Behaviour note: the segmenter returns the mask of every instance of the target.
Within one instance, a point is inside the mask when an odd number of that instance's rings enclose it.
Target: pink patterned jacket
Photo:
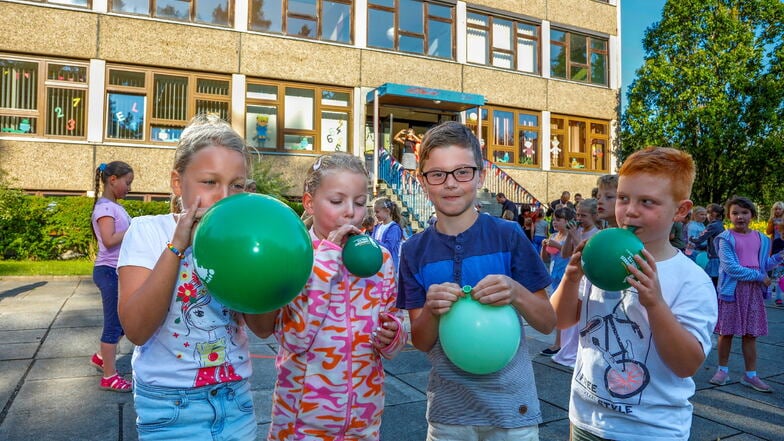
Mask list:
[[[349,273],[343,265],[339,246],[326,240],[314,239],[314,266],[309,280],[301,293],[276,316],[275,335],[280,345],[276,360],[278,374],[273,399],[272,419],[268,440],[377,440],[384,406],[384,373],[380,357],[393,358],[406,343],[406,335],[395,305],[396,286],[394,265],[388,251],[384,250],[382,268],[376,275],[361,279]],[[398,332],[392,343],[380,352],[373,347],[371,333],[381,325],[381,316],[398,323]]]

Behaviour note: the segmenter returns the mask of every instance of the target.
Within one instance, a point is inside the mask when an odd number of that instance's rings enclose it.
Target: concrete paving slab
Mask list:
[[[30,330],[14,330],[0,331],[0,349],[5,344],[18,343],[30,343],[39,344],[45,333],[45,329],[34,329]],[[0,351],[2,354],[2,348]]]
[[[36,352],[40,346],[40,343],[9,343],[2,346],[0,350],[0,360],[4,361],[7,360],[19,360],[32,359]]]
[[[15,392],[22,379],[27,372],[31,363],[31,360],[17,360],[13,361],[0,361],[0,410],[5,409],[9,400]]]
[[[402,441],[425,440],[427,433],[427,423],[425,419],[426,405],[425,401],[388,406],[385,407],[380,431],[382,440],[396,441],[397,440]]]
[[[706,390],[695,396],[691,400],[694,406],[694,414],[701,417],[758,437],[765,439],[776,440],[784,439],[784,414],[781,407],[772,406],[768,400],[750,399],[745,397],[716,390]],[[757,394],[767,396],[769,400],[776,398],[771,394]],[[777,397],[779,404],[781,403],[781,396]]]
[[[47,329],[53,321],[55,314],[23,309],[19,311],[15,311],[7,310],[4,305],[0,305],[3,311],[0,314],[0,331],[13,330]]]

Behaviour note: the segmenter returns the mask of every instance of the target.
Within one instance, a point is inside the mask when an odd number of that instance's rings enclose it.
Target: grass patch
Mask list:
[[[37,276],[41,275],[72,276],[92,275],[94,261],[85,259],[77,259],[75,260],[32,261],[0,261],[0,277],[5,276]]]

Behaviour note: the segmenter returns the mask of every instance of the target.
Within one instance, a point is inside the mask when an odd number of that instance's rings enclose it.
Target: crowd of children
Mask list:
[[[757,376],[755,338],[768,333],[763,300],[781,275],[784,235],[784,202],[773,206],[767,236],[749,229],[757,209],[747,198],[735,197],[722,206],[693,207],[689,197],[695,174],[693,158],[677,149],[649,148],[630,155],[617,174],[599,177],[595,197],[553,209],[551,225],[540,205],[514,222],[478,213],[475,197],[487,176],[479,141],[469,128],[457,122],[441,123],[425,133],[419,148],[418,179],[435,209],[433,223],[422,232],[407,238],[397,203],[383,196],[372,202],[373,216],[368,214],[368,173],[361,159],[345,153],[322,154],[309,166],[301,198],[314,251],[313,271],[303,289],[287,306],[265,314],[236,313],[220,303],[194,273],[191,246],[194,227],[207,209],[221,199],[246,190],[250,162],[244,141],[227,123],[214,116],[196,116],[180,136],[171,176],[172,214],[132,219],[117,202],[129,192],[134,172],[123,162],[101,165],[96,172],[96,196],[101,182],[104,190],[94,206],[93,225],[100,246],[94,277],[104,299],[104,327],[100,351],[90,361],[104,371],[101,388],[133,392],[140,441],[210,437],[256,440],[256,418],[248,379],[252,371],[246,329],[263,338],[274,336],[279,345],[268,439],[379,439],[384,402],[384,360],[394,357],[408,341],[408,320],[412,346],[426,353],[431,365],[427,389],[427,440],[539,439],[538,426],[543,420],[524,326],[517,351],[505,368],[485,376],[468,373],[450,361],[439,341],[439,321],[465,295],[492,307],[512,305],[518,321],[545,335],[555,331],[555,343],[541,352],[573,370],[569,410],[571,440],[617,439],[688,440],[691,425],[693,377],[712,348],[711,333],[718,334],[719,367],[710,382],[721,386],[729,381],[728,362],[733,336],[741,336],[746,370],[739,382],[764,393],[772,389]],[[632,228],[646,248],[627,265],[629,288],[620,292],[600,289],[583,275],[582,247],[602,228]],[[383,264],[375,275],[358,278],[342,265],[341,246],[354,234],[368,234],[383,246]],[[133,386],[114,371],[116,344],[124,334],[136,345],[132,359]],[[704,272],[692,259],[702,251],[709,253]],[[724,231],[725,210],[733,227]]]

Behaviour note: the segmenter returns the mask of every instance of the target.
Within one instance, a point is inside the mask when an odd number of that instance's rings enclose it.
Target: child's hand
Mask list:
[[[454,283],[449,282],[445,283],[431,285],[428,289],[426,297],[425,307],[429,309],[432,314],[436,316],[440,316],[447,313],[451,308],[452,304],[464,295],[461,287]]]
[[[584,273],[581,262],[582,251],[586,244],[588,240],[583,240],[575,249],[570,257],[569,261],[565,270],[563,277],[569,280],[578,282],[583,277]]]
[[[381,325],[372,332],[372,343],[375,348],[381,350],[385,348],[391,344],[398,332],[399,326],[396,320],[389,317],[386,313],[382,313],[380,317]]]
[[[472,297],[481,303],[496,306],[500,306],[510,304],[514,298],[514,287],[516,283],[506,275],[487,275],[473,287]]]
[[[627,265],[627,269],[630,271],[631,275],[627,277],[627,282],[637,290],[641,304],[647,309],[660,305],[664,302],[658,277],[655,260],[651,253],[643,248],[642,253],[645,259],[639,255],[635,255],[634,258],[640,269],[631,264]]]
[[[198,222],[206,211],[206,208],[199,208],[200,202],[200,196],[197,196],[192,207],[183,207],[184,211],[180,213],[177,222],[171,242],[173,246],[180,250],[184,250],[189,246],[190,246],[195,228]]]
[[[357,234],[361,234],[361,230],[355,226],[350,224],[345,224],[334,230],[330,232],[327,238],[328,241],[340,246],[343,246],[346,239],[351,235]]]

